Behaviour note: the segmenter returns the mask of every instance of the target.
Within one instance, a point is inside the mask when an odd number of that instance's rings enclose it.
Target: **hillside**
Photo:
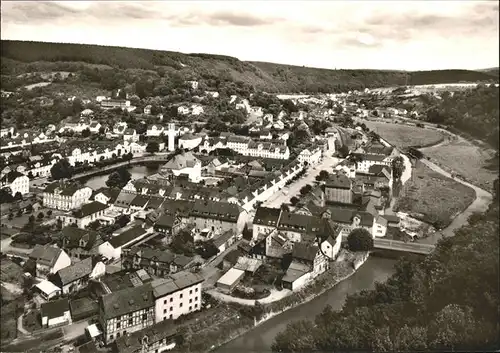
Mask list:
[[[248,87],[269,92],[306,92],[310,93],[338,91],[410,84],[429,84],[465,81],[493,81],[496,77],[484,72],[461,70],[427,71],[413,72],[373,70],[330,70],[260,62],[245,62],[229,56],[205,54],[185,54],[176,52],[117,47],[109,47],[94,45],[52,43],[14,41],[1,41],[2,79],[30,72],[41,72],[54,71],[77,72],[87,69],[106,71],[113,69],[121,71],[140,70],[140,74],[146,74],[153,77],[168,77],[175,75],[187,80],[211,81],[232,81]],[[10,85],[16,85],[9,80]]]

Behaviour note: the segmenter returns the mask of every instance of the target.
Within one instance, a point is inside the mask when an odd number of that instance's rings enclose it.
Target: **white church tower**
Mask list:
[[[175,124],[173,123],[169,123],[168,126],[167,134],[168,136],[168,150],[172,152],[173,151],[175,150],[175,137],[176,133],[175,128]]]

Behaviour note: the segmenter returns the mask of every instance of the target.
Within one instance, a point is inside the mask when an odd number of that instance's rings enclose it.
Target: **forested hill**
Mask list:
[[[315,93],[389,86],[445,83],[460,82],[494,81],[498,78],[485,72],[462,70],[421,71],[415,72],[372,70],[331,70],[258,62],[245,62],[229,56],[205,54],[185,54],[176,52],[91,45],[51,43],[19,41],[1,41],[2,76],[37,71],[80,71],[88,67],[99,70],[119,69],[117,70],[138,69],[159,72],[160,76],[181,75],[183,79],[232,81],[257,89],[269,92],[304,92]]]

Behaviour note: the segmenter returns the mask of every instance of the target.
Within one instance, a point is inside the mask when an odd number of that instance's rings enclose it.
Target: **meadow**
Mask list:
[[[456,216],[468,207],[474,200],[476,195],[474,190],[452,179],[433,171],[422,163],[417,161],[413,169],[413,174],[412,179],[408,180],[402,189],[398,199],[394,208],[397,211],[407,212],[415,218],[419,219],[438,228],[442,229],[449,225],[455,216]]]

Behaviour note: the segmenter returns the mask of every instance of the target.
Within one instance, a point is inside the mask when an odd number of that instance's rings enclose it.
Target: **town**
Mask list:
[[[415,157],[408,151],[401,151],[367,128],[363,121],[370,118],[398,119],[414,127],[418,112],[394,108],[367,109],[360,99],[390,96],[392,91],[369,91],[310,96],[276,96],[258,93],[245,100],[233,95],[224,103],[248,122],[240,125],[203,120],[204,101],[221,100],[218,92],[200,90],[198,81],[185,81],[184,86],[201,103],[177,106],[175,117],[167,117],[159,107],[120,91],[90,100],[68,97],[80,103],[81,111],[58,124],[51,124],[42,130],[1,127],[2,254],[2,287],[27,298],[14,323],[27,340],[48,334],[54,345],[66,347],[80,345],[82,351],[138,352],[143,346],[143,337],[148,337],[147,352],[163,351],[181,345],[183,332],[205,317],[216,302],[253,305],[280,301],[329,273],[344,274],[359,267],[373,247],[426,255],[434,246],[411,242],[430,230],[406,214],[391,211],[395,190],[410,178]],[[136,164],[146,164],[153,173],[133,178],[128,170]],[[99,174],[109,178],[99,188],[92,188],[86,182]],[[269,105],[285,107],[274,114],[270,113]],[[7,99],[18,93],[2,91]]]

